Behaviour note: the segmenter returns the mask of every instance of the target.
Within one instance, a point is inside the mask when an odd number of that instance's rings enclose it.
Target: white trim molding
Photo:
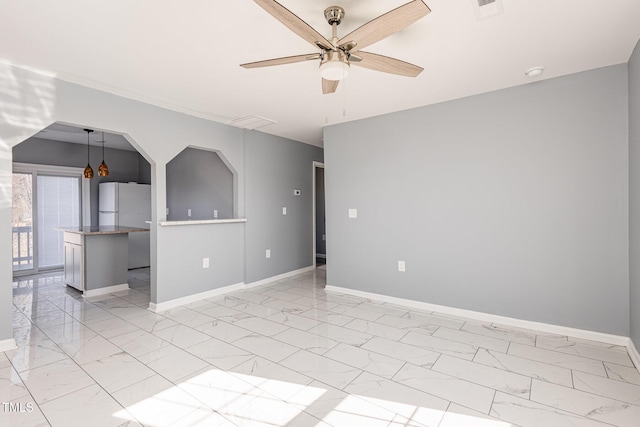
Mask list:
[[[275,276],[249,283],[248,284],[243,282],[226,286],[195,294],[159,303],[149,303],[148,311],[156,312],[165,311],[176,307],[227,294],[238,291],[248,289],[301,274],[314,270],[314,266],[310,266],[301,269],[295,270]]]
[[[87,298],[104,295],[106,294],[124,291],[129,289],[128,283],[124,283],[126,284],[122,284],[105,287],[94,289],[84,291],[83,296]]]
[[[626,346],[628,350],[629,356],[631,357],[632,361],[637,369],[640,371],[640,354],[638,350],[631,339],[632,338],[627,338],[628,342]]]
[[[418,301],[394,297],[335,286],[327,285],[325,291],[346,294],[377,301],[386,302],[423,310],[469,318],[475,320],[492,323],[498,323],[507,326],[530,329],[536,331],[569,336],[589,340],[602,342],[614,345],[626,346],[631,354],[629,345],[630,341],[628,337],[574,328],[539,322],[525,320],[462,309],[439,305]]]
[[[184,305],[233,292],[241,290],[245,288],[245,284],[243,282],[235,284],[229,285],[203,292],[174,299],[156,304],[151,302],[149,304],[148,310],[155,312],[165,311],[176,307]]]
[[[272,282],[280,280],[301,274],[311,271],[315,269],[313,265],[311,266],[302,268],[302,269],[295,270],[278,275],[263,279],[258,281],[252,282],[245,284],[245,288],[247,289],[255,287]]]
[[[219,219],[197,220],[171,221],[163,221],[159,222],[159,226],[176,226],[195,225],[218,224],[241,223],[246,223],[248,219],[244,218],[235,218],[231,219]]]
[[[12,339],[1,340],[0,343],[0,352],[3,352],[11,350],[18,348],[17,347],[15,340],[16,339],[10,338]]]

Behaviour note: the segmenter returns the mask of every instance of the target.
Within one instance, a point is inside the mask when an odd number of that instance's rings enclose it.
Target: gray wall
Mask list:
[[[138,177],[137,182],[141,184],[151,184],[151,164],[144,158],[140,154],[138,164]]]
[[[249,283],[313,265],[313,176],[314,170],[313,161],[323,161],[323,152],[321,148],[254,131],[245,131],[246,199],[246,207],[245,282]],[[265,253],[267,249],[271,249],[271,259],[266,259]],[[294,189],[301,189],[301,196],[294,196]],[[282,207],[287,207],[287,215],[282,215]]]
[[[331,126],[324,131],[327,199],[327,253],[331,258],[327,273],[331,285],[517,318],[623,335],[629,333],[628,188],[628,85],[627,64],[623,64],[374,118]],[[358,219],[348,219],[348,208],[358,208]],[[398,273],[397,260],[406,261],[406,273]]]
[[[634,51],[628,64],[629,80],[629,151],[630,221],[630,234],[629,238],[630,252],[630,335],[636,347],[640,349],[640,41]]]
[[[146,181],[150,182],[149,167],[141,174],[140,165],[149,163],[138,153],[131,151],[112,149],[105,149],[105,160],[109,168],[109,176],[105,177],[98,176],[98,167],[102,160],[102,152],[101,147],[92,146],[90,153],[90,163],[96,176],[90,181],[91,207],[91,224],[98,224],[98,185],[102,182],[125,182],[138,181],[141,175]],[[31,138],[13,147],[13,161],[23,163],[50,165],[84,168],[87,163],[87,146],[85,145],[35,138]]]
[[[163,279],[175,285],[164,287],[159,293],[157,302],[164,302],[230,285],[242,283],[244,278],[244,224],[240,223],[219,225],[193,225],[177,227],[165,227],[164,233],[159,236],[158,245],[165,247],[171,246],[179,250],[172,252],[163,251],[158,258],[158,265],[168,264],[181,265],[182,269],[163,269]],[[202,260],[206,256],[210,261],[210,266],[207,270],[202,268]]]
[[[218,219],[233,218],[233,174],[221,159],[217,153],[188,147],[167,164],[167,207],[169,211],[167,218],[171,220],[182,220],[213,219],[214,210],[218,210]],[[191,209],[191,217],[188,216],[188,209]]]
[[[326,254],[326,240],[323,240],[323,236],[325,236],[326,232],[325,228],[326,224],[325,217],[325,195],[324,172],[324,168],[316,168],[316,254]]]

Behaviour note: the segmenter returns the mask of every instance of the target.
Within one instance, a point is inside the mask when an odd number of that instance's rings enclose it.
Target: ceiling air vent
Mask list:
[[[477,20],[480,20],[497,15],[501,14],[503,11],[503,7],[502,0],[471,0],[473,5]]]
[[[243,129],[254,130],[263,127],[277,123],[276,121],[261,116],[255,115],[251,115],[249,116],[243,117],[232,120],[228,123],[229,125]]]

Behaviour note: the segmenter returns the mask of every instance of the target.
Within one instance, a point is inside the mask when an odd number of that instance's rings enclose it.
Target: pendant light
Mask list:
[[[98,173],[100,177],[105,177],[109,175],[109,169],[107,165],[104,160],[105,141],[104,136],[104,132],[102,132],[102,142],[101,140],[102,146],[102,162],[99,167]]]
[[[90,179],[94,177],[94,173],[93,170],[90,165],[90,146],[89,135],[94,131],[91,129],[83,129],[87,134],[87,153],[88,163],[85,169],[84,170],[84,177]]]

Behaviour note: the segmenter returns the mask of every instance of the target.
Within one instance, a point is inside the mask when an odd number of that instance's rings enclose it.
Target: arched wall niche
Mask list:
[[[182,151],[166,164],[166,180],[167,220],[179,221],[190,220],[217,219],[227,219],[237,217],[237,173],[221,151],[195,146],[189,146]]]

